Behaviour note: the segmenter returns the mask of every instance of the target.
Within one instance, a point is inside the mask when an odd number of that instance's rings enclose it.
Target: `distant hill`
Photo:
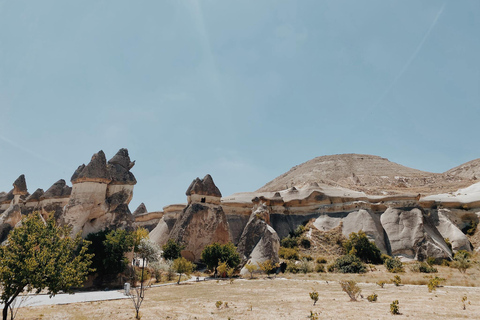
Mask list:
[[[474,160],[452,169],[444,173],[432,173],[411,168],[392,162],[385,158],[372,155],[350,154],[341,154],[318,157],[294,167],[257,190],[258,192],[277,191],[286,189],[293,186],[301,187],[307,184],[316,183],[342,187],[364,192],[368,194],[383,194],[416,193],[429,194],[453,191],[471,184],[480,176],[480,159]]]

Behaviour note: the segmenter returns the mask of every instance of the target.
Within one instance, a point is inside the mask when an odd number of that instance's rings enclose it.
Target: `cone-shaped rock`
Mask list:
[[[274,229],[264,221],[267,219],[268,213],[265,205],[260,205],[254,209],[246,226],[240,238],[238,246],[238,251],[242,259],[242,264],[246,264],[248,262],[255,265],[259,262],[263,262],[270,259],[273,263],[279,262],[278,253],[280,246],[280,240]],[[241,273],[245,274],[247,270],[242,269]]]
[[[39,188],[37,190],[26,198],[26,202],[33,202],[40,201],[41,198],[44,193],[44,190]]]
[[[113,158],[108,161],[108,170],[109,176],[112,180],[111,184],[122,184],[135,185],[137,181],[134,176],[129,170],[134,166],[134,162],[131,162],[129,157],[128,150],[122,147]]]
[[[199,195],[211,196],[216,197],[221,197],[222,195],[220,191],[216,186],[214,182],[212,177],[208,174],[202,179],[196,178],[191,184],[187,190],[186,193],[187,196],[190,196],[194,194]]]
[[[11,202],[11,199],[12,201],[14,197],[13,190],[13,189],[8,192],[9,193],[4,193],[3,196],[0,196],[0,203],[6,203]]]
[[[148,211],[144,203],[141,203],[133,213],[134,217],[135,215],[139,215],[143,214],[148,213]]]
[[[61,179],[56,182],[43,194],[42,199],[61,198],[70,196],[71,192],[71,187],[67,186],[65,180]]]
[[[25,177],[23,174],[17,178],[13,184],[14,189],[13,192],[14,195],[25,195],[28,193],[27,188]]]
[[[104,153],[101,149],[99,152],[93,155],[89,164],[84,167],[80,166],[75,172],[72,177],[72,183],[76,183],[88,181],[100,182],[105,183],[109,183],[111,180],[108,173],[107,168],[106,158]]]

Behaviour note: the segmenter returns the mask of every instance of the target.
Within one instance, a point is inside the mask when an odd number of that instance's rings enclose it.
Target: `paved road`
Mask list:
[[[109,290],[107,291],[96,291],[78,292],[74,294],[58,294],[51,298],[47,295],[42,294],[38,295],[31,295],[27,296],[21,304],[20,307],[34,306],[47,305],[66,304],[82,302],[102,301],[106,300],[129,299],[129,296],[125,295],[123,290]],[[157,287],[169,285],[175,285],[176,282],[170,283],[156,285],[152,285],[152,287]],[[181,282],[192,282],[196,281],[196,277],[193,277],[188,280]],[[205,278],[204,277],[200,277],[199,280],[204,282]],[[0,308],[3,308],[3,304],[0,304]],[[21,298],[17,298],[18,302]]]

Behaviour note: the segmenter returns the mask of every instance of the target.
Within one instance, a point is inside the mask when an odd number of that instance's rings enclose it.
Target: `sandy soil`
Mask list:
[[[236,280],[232,285],[227,281],[210,281],[173,286],[152,288],[147,291],[144,303],[141,309],[142,319],[306,319],[311,311],[318,313],[320,319],[473,319],[477,319],[480,312],[480,287],[440,287],[435,292],[429,293],[426,285],[403,285],[398,287],[387,283],[383,289],[373,283],[359,283],[364,298],[357,302],[351,302],[348,296],[342,291],[338,282],[321,280],[325,275],[312,274],[294,279],[272,279]],[[43,307],[20,308],[17,319],[134,319],[134,309],[131,300],[118,300]],[[394,300],[399,300],[401,315],[394,316],[390,314],[390,303]],[[319,300],[314,307],[308,293],[316,289],[319,293]],[[374,292],[378,295],[378,301],[371,303],[365,298]],[[470,303],[463,309],[461,299],[466,294]],[[215,305],[216,301],[228,302],[228,308],[223,304],[219,309]],[[341,278],[349,278],[345,274]]]

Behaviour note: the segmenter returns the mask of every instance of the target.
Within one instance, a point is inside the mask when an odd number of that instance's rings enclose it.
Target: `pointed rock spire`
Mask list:
[[[58,198],[67,197],[71,194],[71,187],[67,186],[65,180],[61,179],[56,182],[43,194],[42,199]]]
[[[39,188],[36,191],[26,198],[26,202],[33,202],[40,201],[41,198],[44,193],[44,190]]]
[[[24,195],[28,194],[26,182],[25,177],[23,174],[17,178],[13,184],[14,189],[13,190],[13,194],[16,195]]]
[[[89,164],[85,166],[83,165],[78,168],[73,175],[71,182],[76,183],[89,181],[98,182],[109,183],[111,180],[108,173],[107,168],[106,158],[104,152],[101,150],[93,155]]]
[[[107,169],[109,176],[112,180],[112,184],[122,184],[135,185],[137,181],[134,176],[129,170],[134,166],[135,162],[130,161],[130,156],[129,158],[128,150],[122,147],[113,158],[108,161]]]
[[[222,195],[218,188],[216,186],[214,182],[212,177],[208,174],[202,179],[196,178],[190,185],[186,192],[186,196],[190,196],[194,194],[210,196],[219,197],[223,196]]]
[[[148,211],[144,203],[141,203],[133,213],[134,216],[143,214],[148,213]]]

